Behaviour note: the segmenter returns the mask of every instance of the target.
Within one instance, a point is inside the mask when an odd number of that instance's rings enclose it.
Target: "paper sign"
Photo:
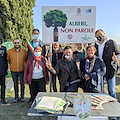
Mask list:
[[[42,39],[44,43],[81,43],[93,43],[95,40],[95,34],[96,16],[96,7],[94,6],[78,6],[70,7],[66,6],[68,7],[42,7]]]

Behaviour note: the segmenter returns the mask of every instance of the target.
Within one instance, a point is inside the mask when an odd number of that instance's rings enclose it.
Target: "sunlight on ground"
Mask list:
[[[120,102],[120,81],[118,77],[116,79],[116,93],[118,101]],[[6,98],[13,98],[14,100],[14,90],[7,90],[6,93]],[[27,85],[25,85],[25,98],[29,98],[30,97],[29,90],[29,86]],[[50,84],[49,84],[47,85],[46,86],[47,92],[50,92]],[[106,93],[108,94],[107,85],[105,81],[105,90],[104,88],[105,92]],[[57,90],[59,93],[59,82],[57,79]],[[78,93],[83,93],[83,91],[80,87],[78,90]],[[19,92],[20,90],[20,85],[19,87]],[[19,95],[20,97],[20,92]],[[53,92],[53,91],[52,90],[52,92]]]

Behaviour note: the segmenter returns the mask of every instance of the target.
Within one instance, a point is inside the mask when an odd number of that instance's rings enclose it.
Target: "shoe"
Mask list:
[[[7,101],[5,99],[1,99],[1,101],[3,104],[7,104]]]
[[[27,103],[31,103],[32,101],[31,97],[27,102]]]
[[[16,98],[12,101],[15,103],[18,102],[18,98]]]
[[[23,98],[21,98],[21,102],[24,102],[26,100]]]

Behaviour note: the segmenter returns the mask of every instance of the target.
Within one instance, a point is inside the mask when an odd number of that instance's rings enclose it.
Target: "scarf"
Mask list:
[[[37,57],[34,55],[33,55],[35,62],[35,64],[39,70],[39,64],[40,60],[44,57],[41,55],[38,57]]]
[[[85,71],[88,72],[92,72],[94,65],[96,56],[95,55],[91,58],[87,57],[85,67]]]

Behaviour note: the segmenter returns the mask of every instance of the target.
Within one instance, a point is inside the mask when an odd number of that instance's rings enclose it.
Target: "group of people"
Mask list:
[[[15,97],[13,102],[17,102],[19,99],[19,89],[18,82],[20,79],[21,101],[22,102],[26,101],[24,98],[25,84],[29,84],[30,93],[30,97],[29,102],[33,102],[38,92],[46,92],[46,84],[49,84],[49,71],[52,75],[52,83],[53,91],[57,93],[56,80],[56,74],[59,81],[60,88],[60,92],[77,92],[79,87],[83,89],[83,92],[87,92],[104,93],[104,80],[106,79],[108,86],[108,91],[110,96],[116,98],[115,87],[115,72],[117,68],[117,63],[120,59],[120,52],[116,42],[106,37],[104,32],[102,29],[98,29],[95,33],[97,40],[94,46],[92,45],[88,45],[85,50],[82,43],[77,43],[76,46],[77,50],[74,52],[71,46],[66,46],[63,50],[59,43],[52,43],[52,52],[48,51],[46,56],[46,47],[39,38],[41,32],[37,29],[34,29],[32,32],[34,39],[27,43],[28,51],[21,47],[19,38],[13,39],[14,48],[8,50],[8,53],[4,46],[0,45],[0,71],[1,93],[1,101],[4,105],[6,103],[5,96],[5,75],[7,75],[8,63],[10,64],[10,68],[12,77],[14,83],[14,87]],[[51,61],[51,56],[52,58],[52,64]]]

